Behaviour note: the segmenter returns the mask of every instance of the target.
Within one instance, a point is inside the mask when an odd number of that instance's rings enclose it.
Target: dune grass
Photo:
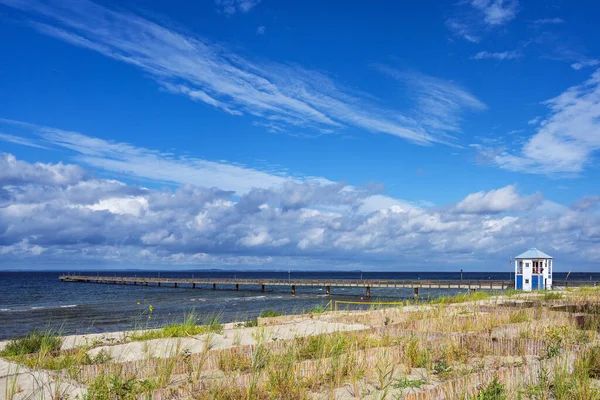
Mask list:
[[[8,342],[5,347],[0,353],[0,356],[4,357],[19,356],[36,353],[43,353],[54,352],[60,350],[62,343],[62,338],[54,332],[50,330],[42,331],[35,329],[23,337],[13,339]]]
[[[37,338],[39,332],[20,339],[23,350],[13,344],[13,359],[32,368],[66,371],[69,377],[88,385],[86,400],[131,399],[151,398],[160,399],[176,398],[176,390],[190,388],[181,398],[237,400],[264,399],[306,399],[317,393],[323,398],[339,398],[339,390],[349,390],[354,398],[403,398],[409,393],[430,390],[432,386],[456,382],[480,371],[492,371],[488,379],[456,398],[473,400],[534,399],[573,399],[600,400],[600,393],[595,382],[600,376],[600,344],[596,330],[585,330],[572,316],[572,312],[557,311],[555,305],[574,305],[574,295],[566,293],[555,303],[546,303],[543,296],[538,296],[533,307],[523,308],[505,307],[495,302],[476,302],[492,298],[488,292],[476,292],[415,303],[414,307],[365,313],[342,312],[329,314],[321,320],[339,323],[361,323],[370,329],[355,331],[313,332],[307,335],[280,337],[282,326],[239,329],[244,323],[224,332],[224,337],[230,339],[239,332],[247,335],[243,341],[234,339],[234,348],[212,348],[210,337],[203,337],[207,344],[202,356],[182,347],[185,341],[175,341],[177,349],[160,359],[144,359],[136,370],[120,370],[127,362],[113,361],[103,352],[92,358],[87,354],[93,345],[62,351],[45,343],[53,341]],[[224,329],[217,317],[200,324],[198,315],[192,312],[185,315],[183,319],[158,329],[137,331],[123,341],[187,337],[205,333],[209,336]],[[493,377],[501,368],[528,365],[557,365],[538,376],[516,386]],[[115,363],[109,368],[89,367],[96,375],[86,378],[68,372],[84,365]],[[583,303],[575,303],[581,308],[597,302],[599,298],[590,293]],[[273,310],[263,310],[260,318],[273,318],[283,314]],[[565,356],[574,354],[578,357],[567,365]],[[486,343],[497,342],[507,354]],[[284,325],[307,321],[301,317]],[[325,310],[308,310],[316,315]],[[152,367],[144,371],[146,361]]]
[[[130,340],[135,341],[144,341],[154,339],[173,338],[194,336],[211,332],[214,333],[221,333],[223,330],[223,326],[220,322],[220,317],[212,317],[204,324],[197,324],[199,317],[197,313],[192,310],[192,311],[185,314],[183,322],[170,324],[157,329],[141,330],[135,332],[130,336]]]
[[[427,303],[432,304],[442,304],[440,305],[449,304],[463,303],[465,302],[474,301],[487,300],[491,298],[491,296],[489,293],[482,291],[467,293],[463,293],[452,296],[441,296],[437,298],[427,301]]]

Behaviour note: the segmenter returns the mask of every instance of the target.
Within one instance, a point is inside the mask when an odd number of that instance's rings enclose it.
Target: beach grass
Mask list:
[[[217,316],[210,317],[206,323],[202,324],[197,323],[201,317],[193,310],[184,315],[183,323],[172,323],[157,329],[145,329],[134,331],[129,338],[133,341],[144,341],[153,339],[176,338],[193,336],[203,334],[210,332],[219,333],[223,331],[223,326],[220,322],[220,318]]]
[[[45,353],[54,352],[60,350],[62,343],[62,338],[56,333],[49,329],[42,331],[35,329],[23,337],[13,339],[9,341],[0,353],[0,357],[10,357],[19,356],[36,353]]]
[[[587,309],[593,315],[600,293],[592,291],[573,291],[549,298],[542,294],[528,298],[526,305],[520,300],[505,295],[501,301],[492,293],[483,291],[373,310],[326,312],[321,308],[304,311],[312,318],[300,315],[277,319],[282,314],[274,310],[264,310],[258,318],[274,318],[258,325],[258,319],[224,326],[217,318],[202,318],[194,312],[185,314],[183,319],[156,329],[141,329],[125,335],[118,343],[92,343],[62,350],[63,338],[47,333],[33,332],[25,337],[9,342],[1,355],[34,370],[55,371],[86,386],[86,400],[141,399],[225,399],[229,400],[280,399],[325,399],[346,398],[433,400],[440,392],[449,399],[490,400],[519,399],[578,399],[600,400],[600,344],[597,327],[591,328],[574,316]],[[113,350],[120,349],[125,355],[139,347],[138,340],[149,348],[160,343],[170,345],[162,354],[122,360]],[[185,347],[196,342],[206,344],[194,350]],[[519,381],[520,373],[528,378]]]

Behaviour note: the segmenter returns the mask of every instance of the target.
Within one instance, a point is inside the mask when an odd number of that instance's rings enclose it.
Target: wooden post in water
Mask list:
[[[196,283],[193,283],[192,286],[193,289],[197,288],[196,287]]]
[[[265,290],[265,286],[263,283],[261,286],[261,292],[263,292],[264,294]]]
[[[330,295],[331,289],[330,291],[330,286],[326,286],[326,295]]]
[[[420,288],[416,287],[414,289],[414,299],[417,300],[418,300],[419,294],[419,289]]]
[[[174,284],[175,289],[176,288],[178,287],[178,283],[176,281]]]
[[[236,291],[239,291],[239,284],[236,284],[235,287],[236,287]]]
[[[292,295],[295,295],[296,293],[296,286],[294,285],[292,285]]]
[[[371,297],[371,290],[370,286],[367,286],[366,289],[366,297],[369,298]]]
[[[216,283],[213,283],[213,290],[216,290]]]

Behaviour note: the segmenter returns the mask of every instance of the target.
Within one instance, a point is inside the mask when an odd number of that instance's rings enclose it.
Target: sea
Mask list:
[[[235,291],[233,286],[220,285],[214,291],[211,286],[200,286],[196,288],[143,286],[60,282],[59,277],[65,271],[46,271],[42,272],[0,272],[0,340],[21,336],[34,329],[55,331],[64,334],[98,333],[159,326],[180,322],[191,313],[198,315],[200,322],[208,321],[212,318],[218,318],[222,323],[250,320],[265,310],[272,310],[286,314],[300,313],[318,306],[327,307],[331,300],[364,302],[365,305],[344,305],[340,307],[368,307],[368,302],[385,301],[400,301],[413,298],[413,289],[389,288],[373,288],[369,299],[365,298],[364,288],[352,288],[332,287],[330,296],[326,295],[325,288],[309,287],[297,287],[296,295],[292,295],[289,287],[267,287],[263,294],[258,286],[240,286],[240,291]],[[216,270],[139,272],[131,270],[103,272],[88,271],[70,272],[88,275],[187,278],[215,277],[220,278],[305,279],[461,279],[461,272],[372,272],[350,271],[231,271]],[[462,279],[491,280],[508,280],[513,277],[509,273],[465,272]],[[420,290],[420,299],[459,294],[459,290],[442,289]],[[600,273],[570,273],[569,280],[600,280]],[[562,280],[567,275],[555,272],[554,279]]]

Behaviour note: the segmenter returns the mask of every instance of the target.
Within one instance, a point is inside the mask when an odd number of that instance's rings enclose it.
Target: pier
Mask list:
[[[201,285],[212,287],[213,291],[219,286],[226,285],[240,291],[240,286],[258,286],[264,293],[266,286],[285,286],[290,288],[292,294],[296,294],[296,287],[322,287],[329,296],[333,288],[340,287],[359,287],[365,289],[365,297],[371,297],[371,288],[408,288],[413,289],[415,298],[419,297],[419,289],[423,288],[430,289],[463,289],[472,291],[483,290],[504,290],[514,288],[514,281],[484,280],[409,280],[333,279],[329,280],[325,279],[314,280],[310,279],[242,279],[220,278],[178,278],[144,277],[97,276],[75,275],[62,275],[58,278],[64,282],[71,282],[109,284],[157,286],[170,286],[176,288],[195,288]]]

